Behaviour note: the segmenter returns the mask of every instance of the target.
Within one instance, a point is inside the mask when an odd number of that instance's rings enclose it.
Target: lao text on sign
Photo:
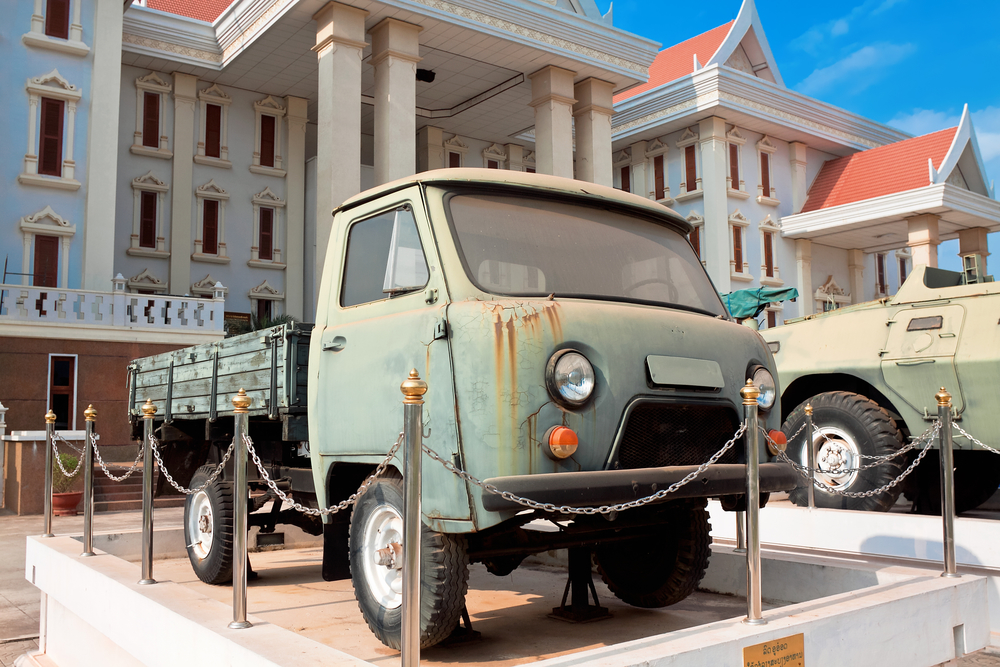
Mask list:
[[[743,648],[743,655],[744,667],[804,667],[804,634],[798,634]]]

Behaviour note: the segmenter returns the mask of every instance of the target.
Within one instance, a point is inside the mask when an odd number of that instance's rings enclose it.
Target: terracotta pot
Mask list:
[[[52,502],[54,514],[60,516],[73,516],[78,514],[77,508],[83,496],[82,490],[77,492],[57,493],[52,493]]]

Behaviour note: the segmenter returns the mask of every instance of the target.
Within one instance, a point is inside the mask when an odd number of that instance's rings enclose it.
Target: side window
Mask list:
[[[401,294],[423,289],[428,280],[429,273],[412,210],[407,206],[354,223],[349,231],[340,298],[341,306],[346,307],[382,300]]]

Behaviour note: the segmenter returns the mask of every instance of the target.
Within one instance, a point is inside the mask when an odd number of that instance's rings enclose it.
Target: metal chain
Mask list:
[[[230,444],[218,466],[215,469],[203,485],[194,489],[189,489],[178,484],[169,473],[166,468],[159,453],[157,440],[154,436],[150,435],[149,440],[154,457],[159,468],[169,483],[179,492],[185,495],[192,495],[201,492],[215,481],[222,472],[234,449],[235,445],[235,438]]]
[[[965,437],[975,444],[993,453],[1000,455],[1000,450],[999,450],[984,443],[968,433],[957,423],[953,422],[952,426],[960,432]]]
[[[249,435],[244,434],[243,438],[249,454],[263,479],[274,494],[284,503],[289,503],[293,509],[307,515],[320,516],[330,515],[346,509],[355,503],[357,499],[384,471],[397,452],[403,441],[404,434],[401,432],[386,456],[378,465],[375,470],[361,485],[356,492],[336,505],[328,508],[308,508],[295,501],[282,490],[277,485],[271,478],[255,450]]]
[[[881,494],[893,488],[909,475],[925,456],[930,449],[941,428],[940,422],[935,422],[933,426],[929,429],[919,438],[914,443],[927,439],[927,443],[911,464],[898,476],[882,487],[862,492],[852,492],[839,490],[831,485],[826,485],[816,480],[810,476],[809,472],[818,472],[826,474],[830,471],[812,470],[789,459],[785,452],[779,452],[778,459],[789,464],[798,471],[800,475],[813,483],[816,488],[834,494],[854,498],[866,498]]]
[[[106,464],[99,451],[98,446],[99,434],[93,434],[92,440],[91,444],[97,460],[100,466],[107,477],[113,481],[117,482],[121,482],[129,478],[135,471],[138,467],[144,452],[144,445],[139,446],[137,455],[135,461],[125,474],[117,476],[110,472],[109,468],[114,467],[125,470],[124,466],[117,466],[113,464]]]
[[[577,508],[564,505],[558,506],[552,503],[544,503],[521,497],[509,492],[499,490],[495,485],[485,483],[467,472],[459,469],[452,463],[446,460],[424,444],[423,451],[454,474],[490,493],[498,495],[507,500],[532,509],[575,515],[586,515],[607,514],[628,509],[637,508],[660,500],[695,479],[713,464],[741,438],[746,430],[746,422],[743,422],[733,437],[706,462],[677,482],[668,487],[643,498],[610,506]]]
[[[61,436],[54,433],[51,442],[54,455],[54,459],[58,467],[64,476],[68,478],[73,478],[78,474],[82,467],[84,460],[83,456],[78,457],[77,465],[72,473],[68,473],[61,460],[57,445],[57,440],[62,441],[64,444],[73,446]]]
[[[854,453],[854,455],[860,458],[879,461],[876,463],[861,466],[856,468],[845,468],[834,470],[824,470],[820,468],[815,469],[815,472],[819,472],[825,474],[835,473],[836,474],[844,474],[858,472],[878,467],[886,462],[903,454],[918,448],[917,443],[919,440],[910,443],[893,453],[888,455],[878,456],[863,455],[859,453]],[[760,430],[767,442],[772,445],[775,450],[779,450],[776,442],[772,439],[767,431],[762,428]],[[804,469],[809,470],[805,466]]]

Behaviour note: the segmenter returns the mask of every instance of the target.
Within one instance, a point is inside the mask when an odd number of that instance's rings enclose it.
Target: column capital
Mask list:
[[[317,25],[316,44],[311,49],[321,56],[336,45],[343,45],[363,50],[368,45],[364,40],[364,23],[369,13],[365,10],[337,2],[331,1],[313,15]]]
[[[386,58],[391,57],[409,61],[415,63],[420,61],[419,52],[419,33],[424,29],[420,26],[389,17],[382,20],[369,31],[372,41],[372,66],[376,65]]]
[[[610,116],[614,114],[613,103],[613,94],[614,84],[596,78],[590,77],[574,85],[573,93],[576,100],[573,111],[574,117],[592,111]]]

